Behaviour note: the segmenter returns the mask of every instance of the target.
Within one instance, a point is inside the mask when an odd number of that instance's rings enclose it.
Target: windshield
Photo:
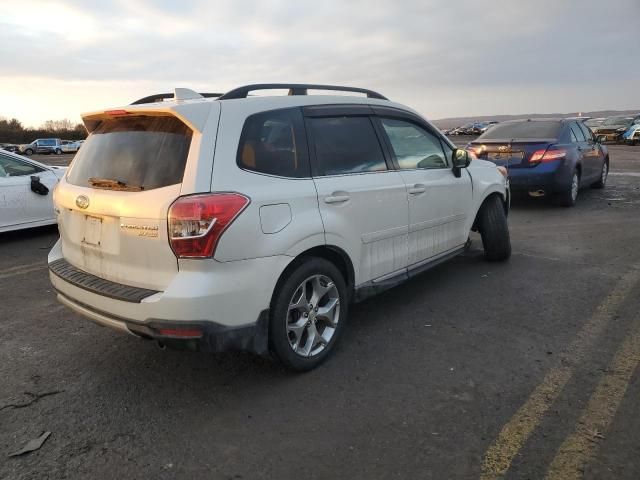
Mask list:
[[[477,140],[486,140],[497,139],[501,140],[522,139],[537,139],[558,138],[561,126],[560,122],[556,121],[523,121],[504,123],[494,125]]]
[[[177,118],[170,116],[147,116],[141,115],[106,119],[92,132],[83,144],[73,163],[67,179],[71,184],[96,188],[127,190],[148,190],[181,183],[192,136],[191,130]]]
[[[604,121],[604,125],[630,125],[633,123],[633,119],[624,117],[611,117],[613,118],[609,118]]]

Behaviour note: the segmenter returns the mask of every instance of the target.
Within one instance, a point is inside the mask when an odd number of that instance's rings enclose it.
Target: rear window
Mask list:
[[[149,190],[176,184],[182,182],[187,157],[191,142],[192,132],[184,123],[172,116],[128,116],[104,120],[88,137],[77,154],[67,178],[68,182],[74,185],[113,189]]]
[[[557,121],[524,121],[522,122],[497,124],[490,128],[486,133],[481,136],[478,140],[486,140],[497,139],[501,140],[522,139],[557,139],[560,133],[561,127],[561,123]]]

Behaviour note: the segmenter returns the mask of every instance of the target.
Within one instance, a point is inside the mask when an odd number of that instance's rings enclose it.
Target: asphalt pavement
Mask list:
[[[57,303],[48,278],[45,256],[58,237],[54,227],[0,235],[0,479],[308,479],[365,478],[406,479],[537,478],[640,479],[640,203],[640,147],[611,146],[611,173],[606,190],[581,190],[576,208],[560,208],[541,199],[514,202],[509,218],[514,256],[506,263],[485,263],[477,235],[469,252],[352,309],[346,334],[332,358],[317,370],[304,374],[290,374],[271,361],[241,353],[211,355],[158,349],[156,345],[94,325]],[[38,450],[24,455],[8,457],[44,432],[52,434]],[[65,163],[71,156],[53,157],[43,160]]]

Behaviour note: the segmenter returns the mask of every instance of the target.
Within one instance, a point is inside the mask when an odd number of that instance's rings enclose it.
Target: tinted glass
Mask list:
[[[444,153],[439,139],[430,133],[419,127],[409,122],[393,119],[382,118],[381,122],[386,133],[389,139],[400,169],[412,169],[443,168],[447,166]]]
[[[520,122],[511,122],[498,124],[494,126],[481,136],[478,140],[483,140],[498,139],[502,140],[519,139],[542,139],[544,138],[557,139],[561,129],[561,124],[557,121],[524,121]]]
[[[578,125],[581,129],[587,141],[589,141],[593,140],[593,136],[591,130],[587,127],[581,122],[579,122]]]
[[[0,155],[0,178],[9,177],[32,175],[44,170],[40,168],[13,158]]]
[[[571,124],[571,130],[576,138],[577,138],[578,142],[584,142],[585,140],[584,134],[579,127],[575,124]]]
[[[37,143],[42,146],[55,146],[56,144],[56,140],[54,139],[43,139],[45,140],[41,140]]]
[[[299,130],[296,116],[300,114],[298,110],[280,110],[257,114],[249,117],[245,123],[239,146],[237,157],[237,163],[241,168],[262,173],[287,177],[310,177],[308,158],[305,151],[306,146]]]
[[[331,175],[380,171],[387,169],[382,150],[370,119],[366,117],[341,117],[339,118],[309,118],[308,123],[313,137],[319,175]]]
[[[177,118],[169,116],[131,116],[104,120],[87,138],[75,158],[67,179],[72,184],[83,186],[100,186],[100,188],[113,188],[95,180],[101,179],[120,182],[125,186],[147,190],[181,183],[192,136],[191,130]]]

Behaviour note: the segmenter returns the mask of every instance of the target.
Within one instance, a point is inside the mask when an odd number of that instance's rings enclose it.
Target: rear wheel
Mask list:
[[[320,365],[330,354],[344,329],[348,310],[347,291],[345,281],[337,267],[330,262],[321,258],[312,257],[305,260],[292,270],[277,288],[272,301],[269,329],[269,339],[272,352],[287,368],[297,371],[308,371]]]
[[[62,150],[58,148],[55,150],[55,153],[59,155],[62,154]]]
[[[605,187],[607,178],[608,177],[609,167],[608,162],[606,159],[602,167],[601,174],[599,180],[592,184],[592,187],[601,189]]]
[[[490,261],[502,261],[508,259],[511,254],[510,236],[507,221],[506,214],[502,202],[498,196],[494,195],[486,200],[478,214],[478,228],[480,232],[485,253],[485,258]]]
[[[558,202],[561,206],[570,207],[575,206],[578,195],[579,187],[579,176],[577,170],[573,173],[570,186],[565,191],[558,194]]]

